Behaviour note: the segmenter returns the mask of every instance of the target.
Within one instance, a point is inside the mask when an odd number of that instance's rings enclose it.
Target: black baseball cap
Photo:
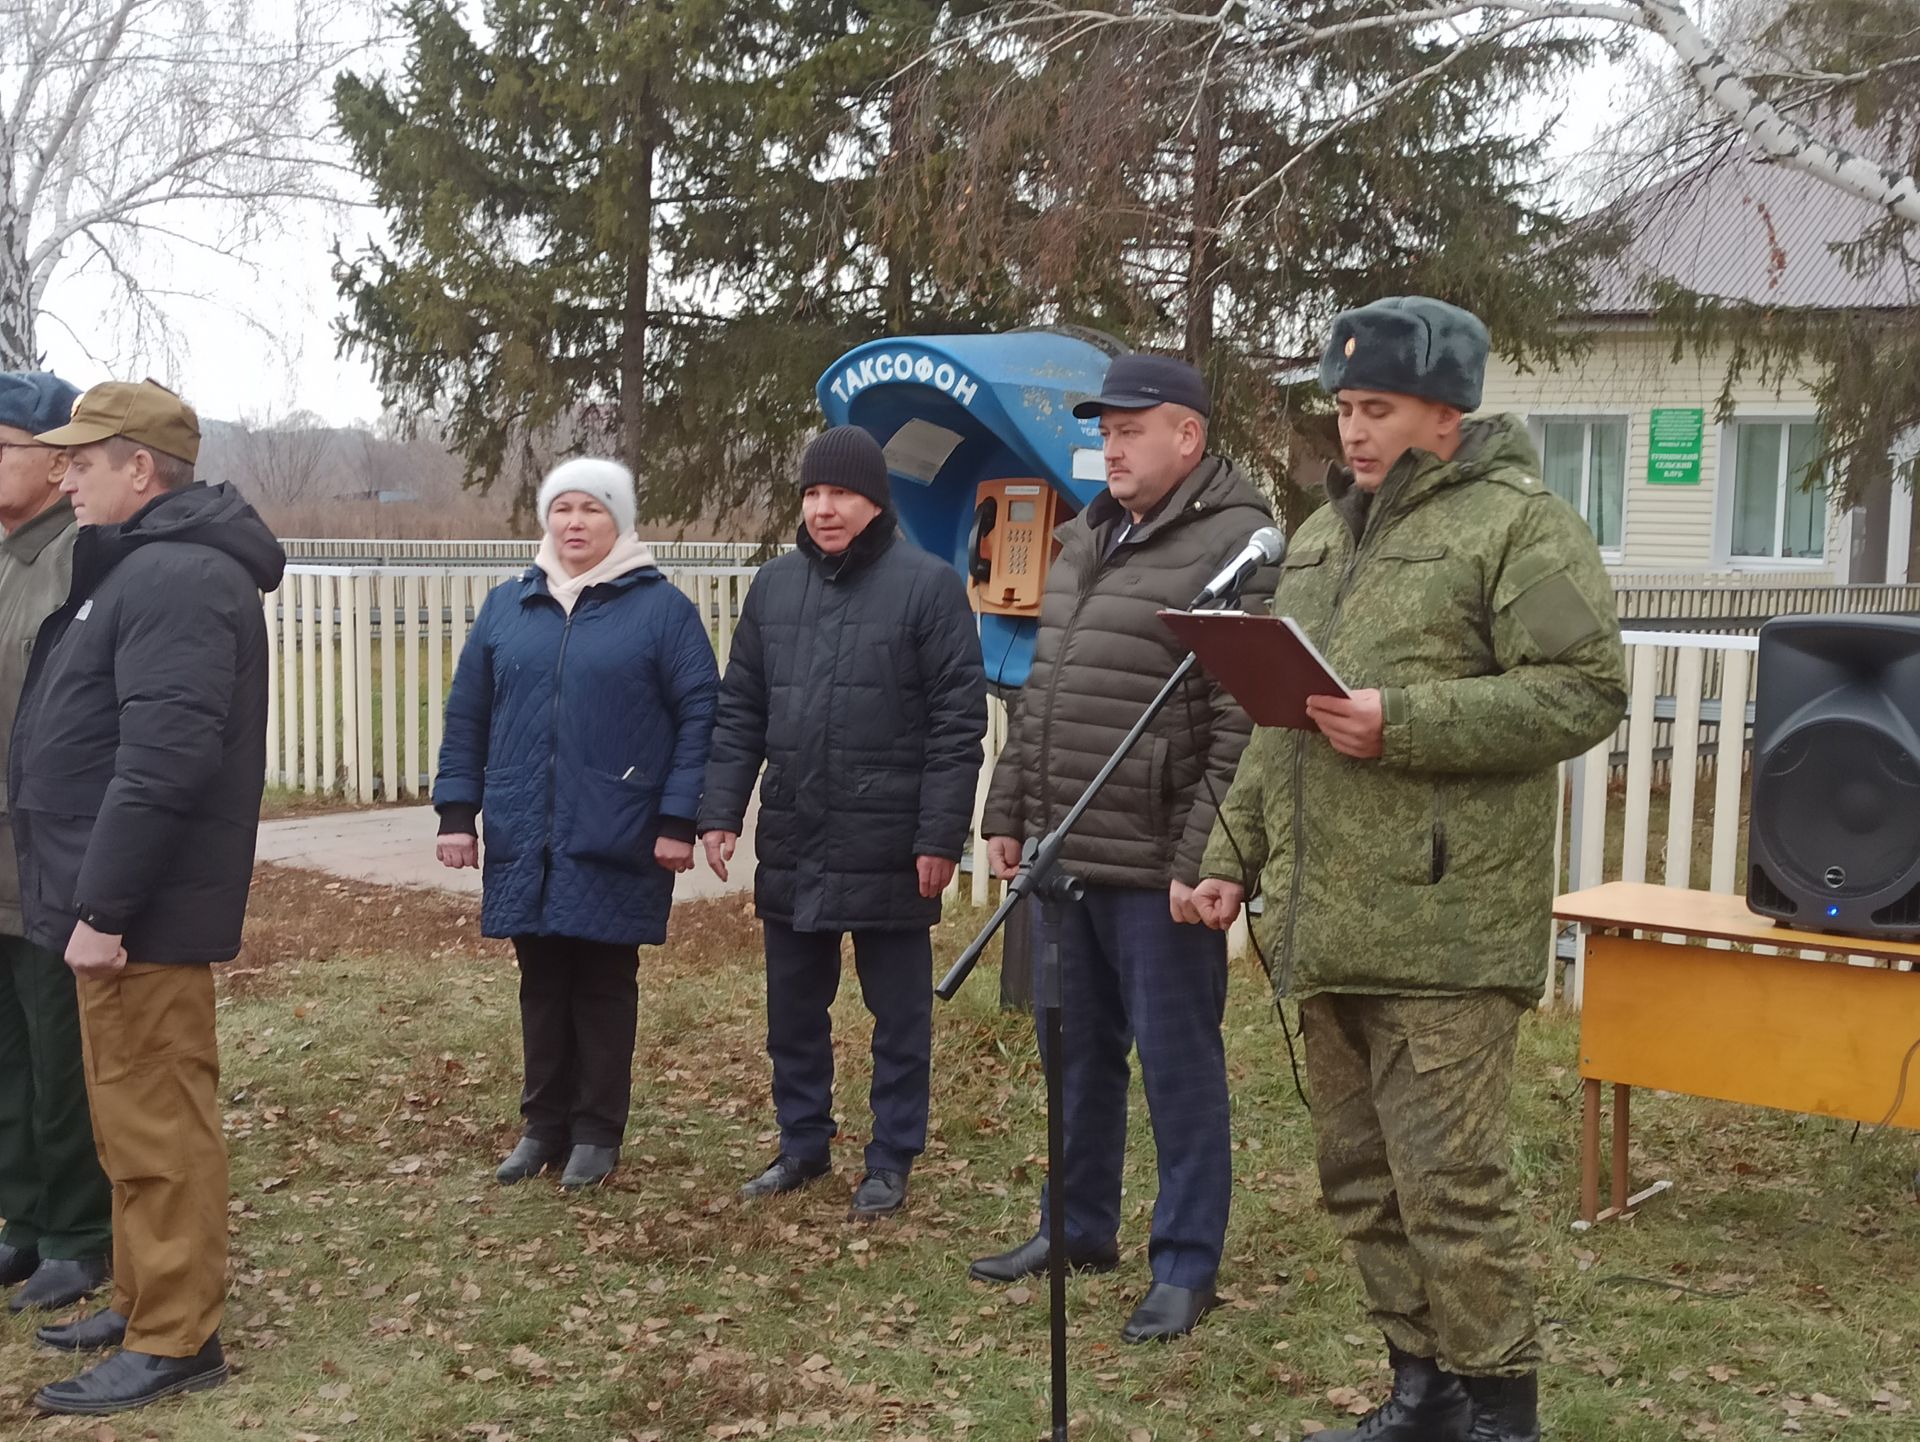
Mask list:
[[[1205,417],[1210,416],[1211,402],[1207,384],[1196,368],[1177,358],[1144,354],[1126,354],[1111,361],[1099,395],[1074,405],[1075,418],[1092,419],[1106,410],[1143,410],[1164,404],[1183,404]]]

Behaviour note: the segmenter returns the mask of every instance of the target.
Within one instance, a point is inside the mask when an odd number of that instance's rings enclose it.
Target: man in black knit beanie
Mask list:
[[[840,981],[842,937],[850,932],[864,1001],[874,1017],[871,1139],[849,1217],[865,1221],[893,1214],[905,1203],[910,1166],[925,1145],[930,1085],[932,966],[930,933],[970,828],[986,722],[985,681],[975,621],[958,572],[898,536],[883,451],[865,429],[832,428],[808,444],[799,468],[804,520],[796,550],[762,567],[745,601],[723,684],[699,824],[709,864],[724,879],[757,778],[761,784],[754,900],[765,932],[769,1048],[780,1153],[741,1193],[752,1199],[796,1190],[831,1170],[833,1060],[830,1009]]]

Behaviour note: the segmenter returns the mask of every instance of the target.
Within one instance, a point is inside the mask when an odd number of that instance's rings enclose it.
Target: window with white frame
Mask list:
[[[1531,420],[1534,438],[1542,459],[1543,481],[1587,520],[1601,549],[1618,551],[1621,541],[1628,421],[1622,416],[1536,416]]]
[[[1818,426],[1812,420],[1742,420],[1733,424],[1732,508],[1729,550],[1732,557],[1778,560],[1817,559],[1824,557],[1827,519],[1824,486],[1812,467],[1823,446]]]

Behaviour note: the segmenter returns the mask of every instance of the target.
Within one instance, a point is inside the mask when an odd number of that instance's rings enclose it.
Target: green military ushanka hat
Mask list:
[[[1378,391],[1415,396],[1471,413],[1479,407],[1490,344],[1488,329],[1477,315],[1429,296],[1390,297],[1339,314],[1320,362],[1319,383],[1330,395],[1346,389]]]

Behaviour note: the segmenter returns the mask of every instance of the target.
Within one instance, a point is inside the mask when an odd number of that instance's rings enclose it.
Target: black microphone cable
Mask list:
[[[1276,1015],[1285,1038],[1293,1080],[1303,1107],[1311,1115],[1312,1108],[1301,1075],[1295,1044],[1295,1036],[1288,1023],[1282,998],[1273,991],[1274,975],[1272,966],[1261,945],[1254,915],[1248,910],[1249,941],[1268,981]],[[1190,738],[1195,744],[1201,767],[1200,776],[1214,806],[1216,819],[1236,856],[1243,877],[1247,876],[1248,869],[1245,855],[1226,817],[1223,804],[1206,766],[1205,748],[1200,746],[1201,734],[1195,714],[1191,688],[1183,684],[1181,691],[1187,715]],[[1261,877],[1255,875],[1247,883],[1245,905],[1261,895]]]

